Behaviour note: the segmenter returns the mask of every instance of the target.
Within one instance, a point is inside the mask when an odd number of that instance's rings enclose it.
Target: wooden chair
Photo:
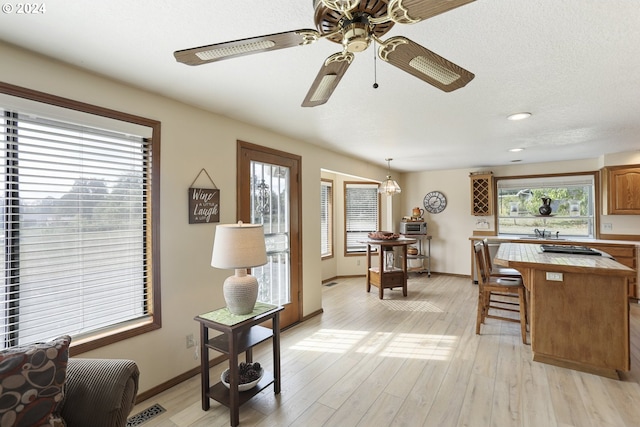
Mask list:
[[[481,325],[489,318],[513,322],[520,323],[523,344],[527,344],[526,338],[527,322],[525,288],[521,278],[496,277],[490,276],[486,263],[486,258],[484,252],[484,246],[482,242],[479,242],[474,245],[474,251],[477,273],[479,293],[478,296],[478,306],[476,326],[476,334],[480,334]],[[519,313],[519,318],[507,317],[504,315],[499,315],[500,311],[514,312]]]
[[[518,278],[522,279],[521,275],[519,271],[515,269],[496,266],[492,264],[491,256],[488,245],[488,239],[482,239],[484,257],[486,266],[491,276],[496,277],[501,277]]]

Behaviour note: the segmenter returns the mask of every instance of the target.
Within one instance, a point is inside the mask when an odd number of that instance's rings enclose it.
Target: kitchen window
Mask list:
[[[0,336],[3,348],[49,339],[66,333],[73,337],[75,354],[160,327],[160,297],[159,276],[151,267],[159,265],[158,226],[159,126],[157,122],[3,84],[0,88],[0,109],[3,119],[0,130],[3,139],[1,180],[2,228],[3,283],[0,288]]]
[[[529,177],[497,178],[498,234],[537,237],[542,234],[552,238],[592,238],[595,234],[596,202],[595,191],[596,177],[594,172],[569,175],[550,175]],[[552,210],[548,216],[541,214],[540,209],[545,203],[544,198]]]
[[[377,183],[357,182],[345,182],[345,255],[352,254],[360,254],[366,252],[366,244],[361,242],[368,239],[368,234],[377,231],[380,225],[379,214],[380,206],[378,189],[379,185]]]

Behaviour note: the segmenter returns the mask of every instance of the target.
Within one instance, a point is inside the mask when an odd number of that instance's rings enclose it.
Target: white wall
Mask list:
[[[161,170],[161,223],[160,228],[162,295],[162,329],[83,354],[83,357],[129,358],[137,362],[141,370],[140,391],[145,391],[185,372],[199,364],[194,357],[194,349],[185,349],[185,336],[191,332],[198,337],[198,325],[193,319],[195,315],[224,306],[221,283],[232,272],[210,268],[210,259],[215,224],[188,224],[187,193],[189,187],[201,169],[205,168],[221,191],[221,223],[236,222],[236,141],[241,140],[302,156],[302,190],[303,316],[321,310],[320,213],[319,209],[321,169],[330,166],[343,172],[370,179],[378,179],[386,174],[386,168],[371,165],[247,124],[239,122],[110,80],[0,42],[1,67],[0,81],[160,121],[162,125]]]

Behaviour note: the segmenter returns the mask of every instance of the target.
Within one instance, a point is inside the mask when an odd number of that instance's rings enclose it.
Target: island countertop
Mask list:
[[[469,238],[471,245],[471,250],[473,255],[473,245],[477,242],[486,239],[491,244],[502,244],[506,243],[519,244],[530,244],[538,246],[541,244],[568,245],[586,246],[607,253],[619,263],[624,265],[635,271],[635,274],[629,277],[628,284],[628,296],[632,299],[637,301],[640,296],[640,289],[638,289],[638,283],[640,283],[640,241],[622,240],[611,240],[580,238],[573,238],[559,239],[551,238],[543,239],[532,237],[507,236],[503,235],[501,236],[473,236]],[[471,272],[472,278],[475,273],[475,267],[471,258]],[[561,263],[561,260],[554,260],[551,262]]]
[[[557,271],[576,272],[584,273],[587,268],[591,274],[606,274],[626,276],[635,276],[636,272],[632,269],[622,264],[607,256],[587,255],[581,255],[561,253],[556,253],[542,252],[540,244],[524,243],[501,243],[497,253],[494,259],[495,264],[506,267],[513,268],[552,268]]]
[[[535,237],[502,235],[484,236],[478,235],[476,236],[471,236],[468,240],[475,241],[486,239],[492,242],[499,243],[516,243],[561,244],[568,244],[585,245],[585,246],[601,244],[608,245],[631,245],[640,247],[640,240],[613,240],[601,239],[582,237],[564,236],[560,238],[555,238],[551,237],[547,238],[541,238]]]

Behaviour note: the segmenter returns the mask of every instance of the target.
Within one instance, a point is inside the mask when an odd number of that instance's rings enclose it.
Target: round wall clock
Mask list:
[[[426,194],[424,198],[423,203],[425,210],[431,213],[439,213],[443,211],[446,207],[447,202],[444,194],[438,191],[433,191]]]

